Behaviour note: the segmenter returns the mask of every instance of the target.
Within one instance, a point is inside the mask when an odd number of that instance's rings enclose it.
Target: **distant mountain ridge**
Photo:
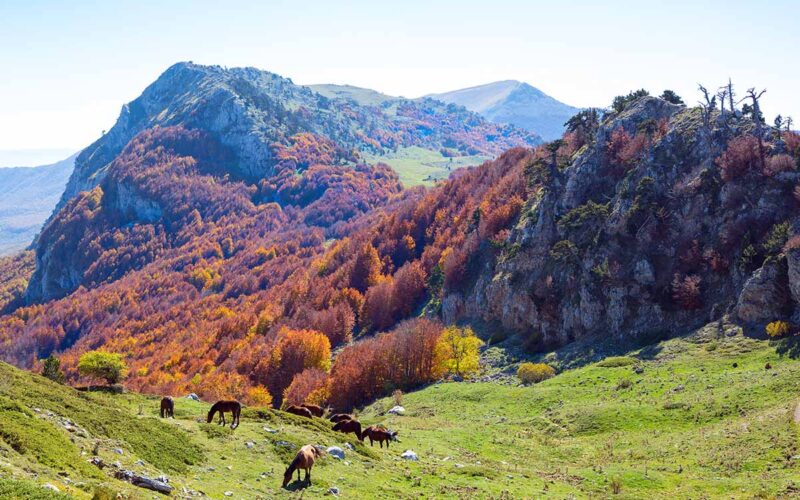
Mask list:
[[[564,129],[564,123],[580,109],[567,105],[549,96],[540,90],[526,83],[513,80],[505,80],[468,88],[427,96],[438,100],[463,106],[470,110],[478,113],[495,123],[508,123],[538,134],[546,140],[552,140],[560,137]]]
[[[276,147],[291,146],[293,136],[300,133],[311,133],[331,140],[348,153],[333,160],[344,163],[354,158],[344,158],[352,152],[366,151],[381,152],[407,146],[420,146],[436,151],[446,148],[458,154],[486,154],[495,156],[511,146],[540,144],[541,139],[533,133],[507,125],[494,124],[472,112],[465,112],[432,99],[416,100],[393,98],[391,104],[378,109],[374,106],[365,106],[351,99],[317,93],[313,88],[296,85],[290,79],[255,68],[227,68],[182,62],[170,67],[136,99],[124,106],[114,127],[82,152],[76,160],[75,172],[68,184],[58,208],[77,194],[97,186],[105,174],[106,168],[136,134],[155,126],[175,126],[207,130],[236,155],[230,169],[237,177],[252,181],[271,176],[277,162]]]
[[[77,153],[68,158],[50,165],[35,167],[0,168],[0,255],[6,255],[22,249],[30,244],[58,202],[73,168]]]

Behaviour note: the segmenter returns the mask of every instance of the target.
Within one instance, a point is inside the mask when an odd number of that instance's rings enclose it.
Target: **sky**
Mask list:
[[[392,95],[414,97],[508,79],[525,81],[573,107],[607,106],[615,96],[642,87],[655,94],[670,87],[692,104],[698,100],[697,83],[716,89],[731,77],[741,96],[749,86],[768,89],[761,104],[770,123],[777,113],[800,119],[800,65],[798,61],[800,0],[730,1],[490,1],[300,1],[90,1],[0,0],[0,167],[5,162],[41,161],[43,150],[55,155],[84,148],[113,125],[123,104],[134,99],[171,64],[182,61],[229,66],[252,66],[278,73],[300,84],[339,83],[371,88]]]

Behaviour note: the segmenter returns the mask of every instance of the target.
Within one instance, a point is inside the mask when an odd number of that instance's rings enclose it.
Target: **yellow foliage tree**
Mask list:
[[[270,393],[267,389],[262,386],[256,386],[250,388],[247,393],[250,403],[255,406],[266,407],[270,407],[272,404],[272,397]]]
[[[441,360],[446,371],[459,376],[469,376],[479,371],[479,349],[483,344],[471,328],[460,328],[456,326],[448,326],[443,332],[436,346],[437,358]]]

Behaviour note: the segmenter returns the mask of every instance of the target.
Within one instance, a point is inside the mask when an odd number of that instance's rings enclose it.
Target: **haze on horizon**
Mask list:
[[[800,36],[794,24],[800,17],[800,2],[777,0],[754,8],[744,1],[666,2],[608,2],[601,6],[588,1],[556,2],[520,2],[500,0],[488,6],[481,2],[425,2],[414,0],[390,7],[360,0],[341,7],[316,0],[304,3],[243,1],[222,5],[206,0],[191,2],[124,1],[107,4],[38,1],[0,4],[0,66],[8,73],[0,81],[0,150],[77,150],[86,146],[114,124],[122,104],[135,98],[170,65],[182,61],[229,66],[253,66],[283,75],[300,84],[335,83],[371,88],[388,94],[414,97],[509,79],[524,81],[572,106],[608,106],[614,96],[643,87],[656,94],[667,88],[677,91],[690,105],[698,101],[697,83],[715,88],[732,77],[741,97],[748,87],[767,88],[762,107],[769,124],[778,113],[800,120],[800,69],[793,63]]]

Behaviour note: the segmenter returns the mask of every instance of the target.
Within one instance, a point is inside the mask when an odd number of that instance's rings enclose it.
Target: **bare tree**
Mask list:
[[[734,94],[732,82],[730,77],[729,76],[729,81],[727,87],[727,94],[728,96],[730,109],[732,113],[735,113],[734,96]]]
[[[754,87],[747,90],[747,95],[742,100],[747,99],[751,99],[752,103],[752,108],[753,120],[756,126],[756,136],[758,140],[760,163],[761,170],[763,170],[765,161],[765,152],[762,139],[763,137],[762,129],[763,119],[759,104],[759,99],[763,96],[766,91],[766,89],[757,92]]]
[[[791,131],[791,128],[793,124],[793,120],[791,116],[788,116],[785,121],[785,130],[787,131]]]
[[[716,96],[719,99],[721,112],[724,116],[725,110],[725,105],[726,99],[728,92],[727,86],[723,86],[718,89]],[[733,112],[733,109],[730,110]]]
[[[702,85],[698,83],[698,87],[704,97],[705,102],[699,102],[701,109],[703,124],[706,131],[710,136],[710,118],[712,113],[716,106],[716,96],[711,96],[708,90]]]

